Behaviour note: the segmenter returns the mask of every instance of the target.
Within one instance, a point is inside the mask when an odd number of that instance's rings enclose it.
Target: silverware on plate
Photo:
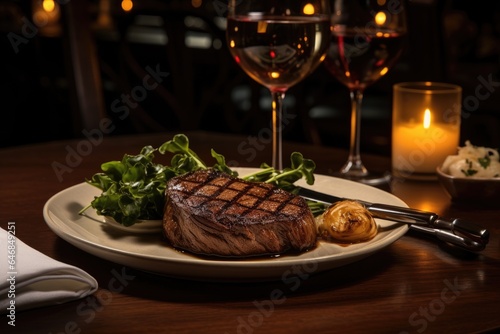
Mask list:
[[[441,217],[435,213],[409,208],[377,203],[372,203],[360,200],[354,199],[343,198],[320,192],[308,188],[298,187],[298,195],[306,199],[327,204],[330,204],[345,200],[354,200],[362,204],[374,217],[406,224],[413,230],[433,235],[441,240],[471,251],[480,251],[484,249],[489,241],[489,231],[478,225],[459,218],[451,219],[446,219]]]

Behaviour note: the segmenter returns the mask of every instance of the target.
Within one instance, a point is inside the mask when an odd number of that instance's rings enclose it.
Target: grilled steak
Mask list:
[[[168,241],[173,247],[197,254],[234,257],[242,257],[283,253],[287,251],[304,251],[316,245],[317,232],[313,216],[304,199],[269,184],[245,181],[211,169],[188,173],[171,179],[168,183],[166,191],[166,205],[163,221],[164,233]]]

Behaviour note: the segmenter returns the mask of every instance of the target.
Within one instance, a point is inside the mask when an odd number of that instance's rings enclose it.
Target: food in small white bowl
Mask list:
[[[458,149],[458,155],[448,156],[443,163],[443,165],[437,168],[438,179],[450,195],[454,201],[465,201],[476,202],[500,200],[500,162],[498,150],[491,148],[471,145],[470,141],[466,141],[465,146]]]
[[[499,154],[496,149],[471,145],[471,141],[466,141],[464,147],[459,147],[457,155],[448,156],[441,167],[442,172],[451,176],[478,179],[498,179],[500,176],[500,165]]]

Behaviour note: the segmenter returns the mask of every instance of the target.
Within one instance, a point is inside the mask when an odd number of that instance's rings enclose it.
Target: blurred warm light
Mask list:
[[[384,35],[384,33],[380,32],[376,32],[376,36],[379,37],[383,37]]]
[[[424,117],[423,124],[424,128],[427,129],[430,127],[431,121],[431,113],[429,109],[426,109],[424,113]]]
[[[348,71],[347,72],[346,70],[345,75],[348,79],[350,76],[350,72]]]
[[[377,0],[377,4],[380,6],[384,6],[386,4],[386,0]]]
[[[126,12],[131,11],[133,7],[133,1],[131,0],[123,0],[121,3],[121,8]]]
[[[271,72],[270,74],[273,79],[276,79],[280,77],[280,73],[278,72]]]
[[[100,28],[101,29],[108,29],[112,28],[113,24],[113,20],[111,16],[111,5],[110,0],[100,0],[98,4],[98,14],[96,22],[96,26]]]
[[[257,33],[266,33],[267,29],[267,24],[269,24],[265,21],[258,21],[257,26]]]
[[[60,7],[58,3],[54,0],[36,0],[38,1],[33,0],[33,23],[40,29],[40,33],[45,36],[56,36],[60,34],[61,27],[59,23],[60,15]]]
[[[425,201],[424,199],[423,203],[420,203],[419,205],[419,209],[425,211],[429,212],[433,212],[435,209],[435,204],[430,201]],[[426,251],[425,253],[428,255],[428,254]]]
[[[307,15],[313,15],[315,12],[314,6],[312,4],[308,3],[304,6],[303,11],[303,13]]]
[[[375,16],[375,21],[377,25],[381,25],[385,24],[387,17],[386,19],[386,14],[383,12],[378,12]]]
[[[235,43],[234,40],[231,40],[230,43],[230,47],[233,48],[235,47]]]
[[[194,8],[198,8],[201,7],[202,3],[202,0],[191,0],[191,3]]]
[[[381,74],[382,76],[386,74],[387,73],[389,69],[388,67],[384,67],[380,72],[380,76]]]
[[[390,33],[385,33],[384,32],[383,37],[389,38],[391,36]]]
[[[47,12],[49,13],[54,11],[55,7],[55,1],[51,0],[44,0],[42,4],[42,8]]]

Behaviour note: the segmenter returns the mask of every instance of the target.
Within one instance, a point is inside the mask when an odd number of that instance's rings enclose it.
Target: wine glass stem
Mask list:
[[[279,91],[271,91],[272,99],[272,146],[273,151],[272,160],[272,167],[280,171],[283,169],[282,158],[282,115],[283,101],[286,93]]]
[[[348,161],[341,170],[342,173],[357,177],[362,177],[367,175],[368,173],[361,160],[360,151],[360,134],[361,108],[363,97],[363,92],[359,90],[354,90],[350,92],[351,104],[351,122],[350,147]]]

